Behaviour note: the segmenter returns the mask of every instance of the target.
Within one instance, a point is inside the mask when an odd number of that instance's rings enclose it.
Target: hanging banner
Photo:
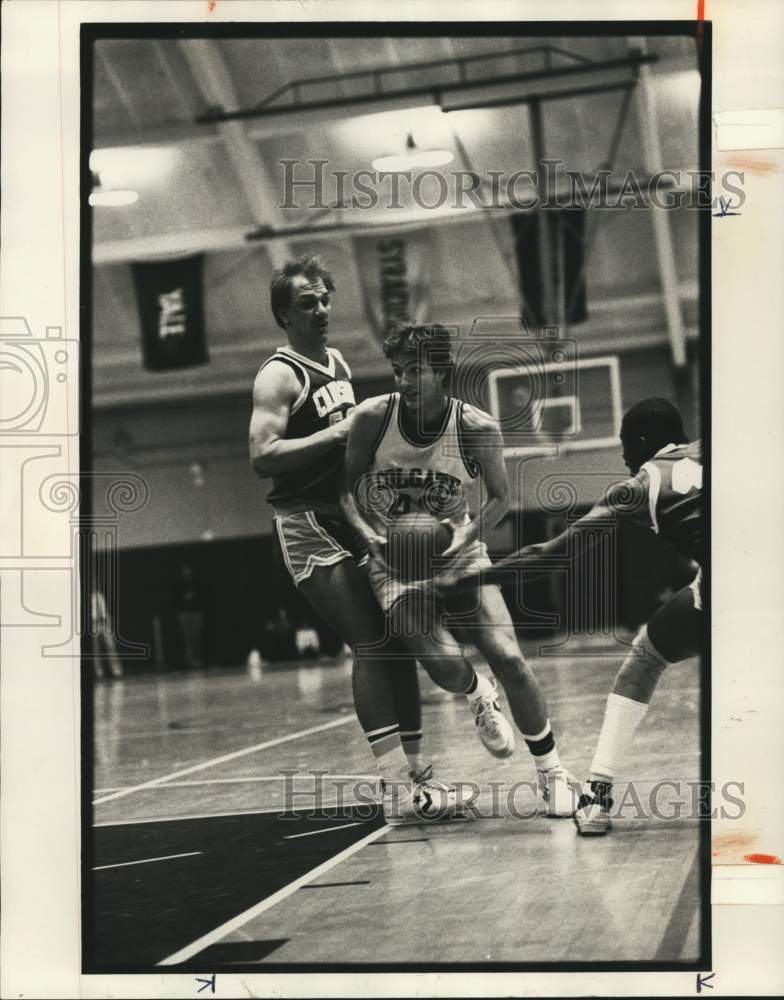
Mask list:
[[[432,247],[428,229],[394,235],[353,237],[355,257],[360,275],[366,313],[376,335],[382,342],[392,328],[401,323],[428,323],[431,316],[431,296],[430,263],[432,256]]]
[[[510,218],[514,238],[522,306],[522,317],[528,326],[534,328],[557,322],[559,315],[563,315],[568,325],[585,321],[588,317],[585,269],[585,237],[586,217],[585,208],[576,208],[513,213]],[[552,259],[547,267],[541,258],[540,226],[547,226]],[[551,285],[551,295],[557,295],[559,274],[562,300],[561,305],[551,300],[548,314],[545,282],[549,278]]]
[[[141,324],[144,367],[150,370],[165,370],[202,364],[208,361],[204,320],[202,279],[203,267],[203,255],[199,255],[173,260],[133,263],[132,268]]]

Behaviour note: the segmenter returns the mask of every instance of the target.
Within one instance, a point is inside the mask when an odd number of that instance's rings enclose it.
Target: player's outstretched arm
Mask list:
[[[612,485],[588,513],[568,526],[564,532],[545,542],[524,547],[516,554],[525,565],[534,565],[537,559],[544,559],[572,554],[579,554],[592,548],[600,536],[597,532],[586,530],[598,525],[623,520],[630,520],[643,523],[647,513],[648,485],[647,473],[641,472],[638,476],[624,479]]]
[[[274,361],[263,367],[256,377],[253,389],[253,409],[249,432],[250,460],[255,473],[264,478],[296,469],[339,445],[345,445],[351,416],[304,438],[285,439],[291,409],[301,390],[297,377],[289,366]]]
[[[373,448],[386,414],[388,397],[384,396],[366,400],[355,409],[347,442],[341,498],[341,506],[348,522],[366,543],[374,555],[383,557],[383,549],[387,539],[374,530],[368,519],[368,504],[372,503],[374,490],[367,488],[367,474],[373,460]]]
[[[587,530],[600,523],[604,525],[620,518],[635,517],[647,503],[647,490],[644,482],[635,477],[617,484],[584,516],[571,524],[560,534],[544,542],[525,546],[496,563],[491,568],[460,579],[458,586],[471,586],[478,582],[489,583],[507,582],[520,567],[533,571],[549,572],[558,558],[569,555],[581,554],[591,549],[600,536],[599,532]],[[443,581],[440,586],[448,585],[448,581]]]

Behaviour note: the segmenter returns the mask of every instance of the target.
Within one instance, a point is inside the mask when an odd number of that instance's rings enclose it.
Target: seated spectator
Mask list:
[[[295,638],[296,649],[299,656],[303,658],[317,658],[320,653],[320,644],[318,634],[313,625],[305,621],[300,624],[296,631]]]

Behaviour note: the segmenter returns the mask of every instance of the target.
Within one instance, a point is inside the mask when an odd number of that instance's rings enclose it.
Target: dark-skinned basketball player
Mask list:
[[[629,409],[623,418],[620,436],[624,462],[633,476],[611,487],[599,503],[562,533],[545,543],[527,546],[496,564],[486,577],[501,580],[513,567],[546,568],[548,558],[577,553],[596,536],[589,529],[593,523],[614,519],[631,521],[652,531],[700,567],[692,583],[672,596],[638,633],[618,673],[606,705],[604,719],[589,775],[590,792],[581,796],[574,818],[580,835],[604,835],[611,827],[612,785],[621,770],[636,731],[645,715],[659,679],[666,667],[697,655],[704,644],[704,619],[702,597],[703,524],[702,515],[702,462],[700,441],[688,443],[679,411],[667,400],[648,397]],[[457,585],[472,587],[473,581],[467,577]],[[456,582],[445,578],[438,586]]]
[[[319,258],[308,257],[286,263],[271,282],[271,308],[277,324],[285,331],[288,342],[261,366],[253,386],[253,411],[250,426],[250,458],[257,475],[273,480],[268,500],[274,509],[274,545],[294,584],[355,653],[352,686],[357,713],[385,783],[384,808],[388,823],[419,822],[450,817],[459,806],[455,791],[434,780],[421,755],[421,705],[415,661],[400,648],[385,643],[385,623],[362,567],[368,556],[341,513],[339,496],[345,446],[355,403],[350,370],[339,351],[327,346],[334,283]]]
[[[440,609],[426,581],[411,582],[389,567],[388,541],[396,521],[413,513],[428,514],[451,525],[452,542],[439,558],[447,564],[458,562],[463,573],[491,564],[479,529],[490,530],[507,512],[509,491],[500,432],[495,421],[484,412],[449,395],[453,364],[449,331],[442,326],[403,326],[389,335],[383,349],[392,366],[397,392],[364,401],[355,411],[346,452],[346,489],[343,502],[346,516],[372,552],[368,576],[393,629],[441,688],[467,696],[482,744],[495,756],[506,757],[514,750],[514,731],[499,709],[495,684],[474,670],[455,638],[471,640],[504,688],[515,721],[535,760],[540,791],[551,815],[571,815],[574,809],[570,775],[561,765],[542,693],[531,669],[522,657],[508,610],[497,586],[482,586]],[[461,618],[459,627],[453,617],[448,630],[443,621],[443,611]]]

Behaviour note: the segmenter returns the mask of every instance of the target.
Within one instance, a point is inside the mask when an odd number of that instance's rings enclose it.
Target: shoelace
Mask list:
[[[475,710],[475,721],[477,725],[483,725],[494,734],[500,733],[500,726],[499,721],[495,713],[499,713],[500,709],[496,701],[487,699],[480,699]]]
[[[421,785],[442,792],[449,792],[448,786],[436,780],[432,777],[433,769],[433,765],[429,764],[420,772],[415,772],[412,776],[412,781],[417,785]]]
[[[571,773],[566,768],[563,764],[560,764],[555,766],[538,772],[541,776],[553,777],[562,776],[569,784],[573,784],[575,779]]]
[[[614,803],[613,799],[604,797],[600,798],[588,793],[583,793],[579,798],[577,806],[578,809],[583,809],[591,805],[595,804],[609,813]]]

